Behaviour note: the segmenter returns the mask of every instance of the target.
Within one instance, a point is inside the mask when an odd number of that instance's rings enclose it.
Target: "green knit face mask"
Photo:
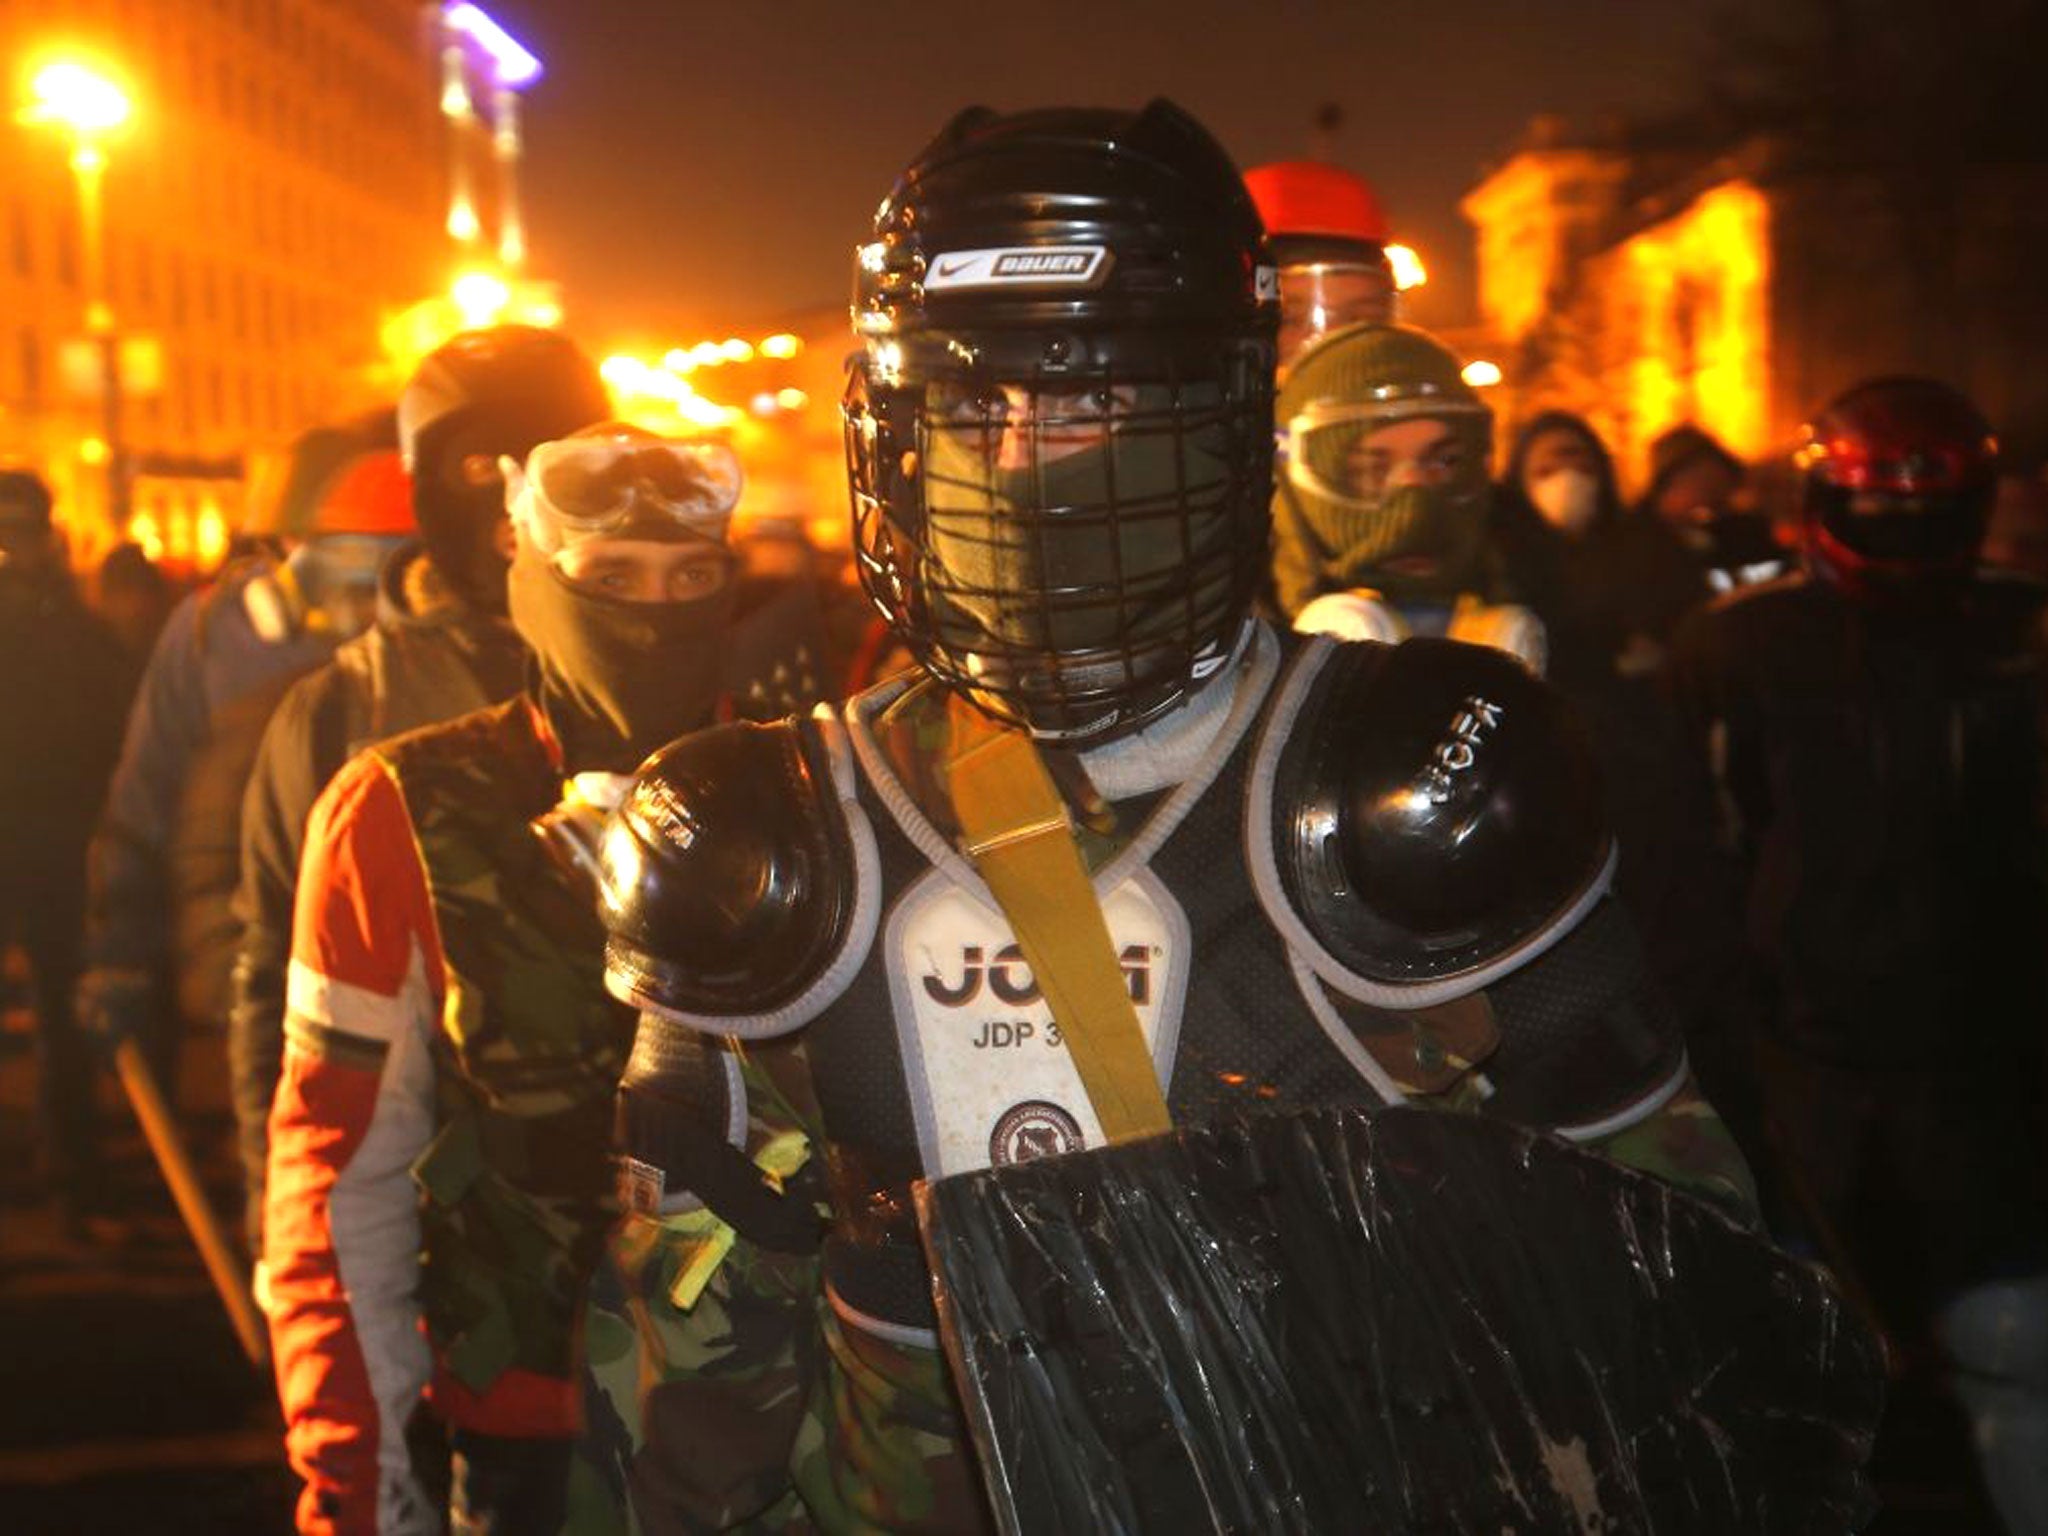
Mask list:
[[[1371,587],[1396,600],[1451,600],[1481,579],[1489,499],[1487,418],[1479,412],[1388,417],[1365,406],[1305,412],[1289,426],[1287,463],[1281,486],[1283,514],[1280,536],[1306,539],[1331,588]]]
[[[1014,668],[1143,649],[1213,627],[1217,608],[1232,601],[1234,519],[1229,428],[1213,414],[1221,392],[1184,389],[1177,419],[1164,386],[1123,386],[1091,395],[1053,395],[1012,390],[975,397],[933,390],[922,457],[925,597],[947,647]]]

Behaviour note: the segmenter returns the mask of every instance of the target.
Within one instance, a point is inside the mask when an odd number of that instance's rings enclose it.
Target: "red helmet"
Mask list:
[[[1364,180],[1333,166],[1313,161],[1289,161],[1254,167],[1243,178],[1266,228],[1279,275],[1282,314],[1280,346],[1283,373],[1291,359],[1320,335],[1360,322],[1391,323],[1395,316],[1395,283],[1384,248],[1390,234],[1378,196]]]
[[[1989,424],[1965,395],[1932,380],[1892,376],[1860,384],[1839,397],[1805,428],[1795,462],[1804,476],[1803,529],[1808,560],[1817,575],[1857,597],[1961,577],[1970,569],[1982,539],[1995,486],[1997,445]]]
[[[1390,239],[1387,219],[1376,192],[1364,180],[1328,164],[1312,161],[1287,161],[1258,166],[1244,172],[1244,180],[1270,237],[1275,241],[1300,236],[1345,240],[1381,248]]]
[[[266,465],[253,491],[245,532],[297,540],[337,534],[360,534],[400,537],[416,533],[409,479],[398,453],[392,413],[384,409],[344,423],[313,428],[297,437],[280,461]]]

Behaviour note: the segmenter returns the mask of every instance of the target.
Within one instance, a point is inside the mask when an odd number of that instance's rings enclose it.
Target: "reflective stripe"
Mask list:
[[[388,995],[324,975],[295,957],[288,963],[286,1010],[313,1025],[362,1040],[389,1044],[402,1030],[410,1012],[425,1000],[424,972],[416,957],[397,995]]]

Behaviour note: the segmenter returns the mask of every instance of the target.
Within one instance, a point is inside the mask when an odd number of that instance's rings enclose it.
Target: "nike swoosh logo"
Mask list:
[[[973,258],[969,258],[949,266],[942,258],[936,266],[936,275],[942,278],[955,275],[973,265]]]

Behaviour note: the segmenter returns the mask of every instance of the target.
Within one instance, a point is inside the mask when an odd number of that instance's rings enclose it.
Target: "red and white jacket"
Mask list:
[[[409,1458],[405,1427],[425,1396],[449,1426],[521,1438],[574,1435],[578,1426],[577,1383],[513,1369],[480,1394],[436,1374],[419,1301],[422,1236],[413,1166],[436,1136],[434,1034],[449,983],[428,880],[402,793],[383,759],[366,752],[337,775],[310,815],[297,893],[282,1073],[271,1113],[263,1256],[272,1347],[292,1466],[306,1481],[297,1523],[308,1536],[398,1536],[443,1530],[443,1513],[426,1496]]]

